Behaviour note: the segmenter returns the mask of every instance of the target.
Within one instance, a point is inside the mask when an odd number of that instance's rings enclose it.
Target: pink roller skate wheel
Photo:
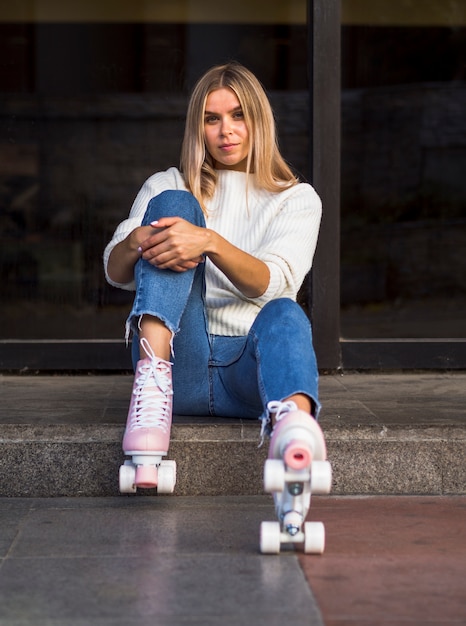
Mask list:
[[[136,469],[136,475],[135,482],[138,487],[145,488],[152,488],[157,486],[158,479],[158,475],[157,468],[153,465],[138,465]]]
[[[311,452],[308,447],[301,442],[297,441],[292,441],[286,448],[283,457],[284,462],[290,469],[297,470],[301,470],[310,466],[312,458],[311,456]]]

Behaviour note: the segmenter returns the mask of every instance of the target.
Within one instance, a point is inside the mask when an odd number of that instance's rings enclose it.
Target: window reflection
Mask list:
[[[3,289],[0,319],[3,339],[49,339],[122,338],[130,294],[106,286],[100,257],[116,225],[125,217],[144,179],[157,170],[178,164],[187,97],[194,80],[209,66],[234,58],[251,68],[268,88],[278,119],[282,151],[303,176],[308,176],[308,111],[306,1],[271,0],[265,15],[262,2],[241,2],[219,12],[218,3],[207,0],[196,2],[178,0],[168,3],[138,0],[134,2],[57,3],[46,0],[19,0],[11,6],[0,7],[0,263]]]
[[[465,69],[466,65],[466,5],[461,1],[455,2],[408,0],[366,2],[362,0],[342,0],[342,256],[341,279],[342,307],[342,335],[349,338],[392,337],[466,337],[466,261],[463,251],[466,245],[466,115]]]

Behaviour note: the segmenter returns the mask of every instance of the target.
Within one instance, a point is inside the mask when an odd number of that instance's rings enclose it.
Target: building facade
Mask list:
[[[106,370],[130,368],[130,359],[122,338],[131,295],[106,285],[102,270],[101,254],[117,223],[124,218],[142,182],[153,172],[178,164],[186,104],[192,84],[206,68],[234,58],[254,71],[268,91],[276,116],[282,152],[301,178],[313,183],[323,200],[323,219],[314,268],[300,292],[300,301],[313,322],[318,360],[322,370],[384,368],[458,368],[466,366],[466,88],[466,2],[459,0],[243,0],[228,6],[209,0],[125,0],[57,3],[52,0],[22,0],[0,9],[0,231],[1,308],[0,368],[4,370]]]

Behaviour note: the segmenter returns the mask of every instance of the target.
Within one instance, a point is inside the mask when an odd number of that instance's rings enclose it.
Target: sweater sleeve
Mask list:
[[[135,290],[134,280],[128,283],[118,283],[112,280],[108,274],[108,261],[113,248],[127,237],[133,230],[141,225],[145,213],[149,202],[151,199],[166,190],[175,189],[186,190],[183,178],[178,170],[174,167],[165,171],[157,173],[147,179],[138,193],[134,201],[130,211],[129,217],[120,223],[117,227],[111,240],[106,247],[103,254],[103,261],[106,280],[112,285],[127,290]]]
[[[273,299],[280,297],[290,297],[295,299],[299,289],[311,267],[316,247],[321,218],[322,207],[320,198],[311,186],[307,184],[300,184],[291,190],[284,200],[279,209],[254,255],[267,264],[270,272],[270,279],[268,287],[264,294],[252,300],[260,306]]]

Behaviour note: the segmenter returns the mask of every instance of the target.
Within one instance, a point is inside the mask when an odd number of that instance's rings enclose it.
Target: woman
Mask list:
[[[278,151],[272,110],[263,88],[253,74],[239,64],[231,63],[210,69],[195,85],[188,108],[179,169],[173,167],[150,177],[138,193],[128,218],[119,225],[103,256],[107,280],[116,287],[136,290],[134,304],[127,323],[127,335],[133,331],[134,386],[123,444],[124,453],[132,457],[137,472],[130,468],[130,487],[161,485],[161,459],[168,451],[172,412],[187,415],[214,415],[262,419],[262,434],[272,432],[270,456],[281,457],[288,429],[314,449],[314,456],[325,458],[325,444],[316,420],[319,410],[317,391],[318,376],[309,322],[295,300],[299,288],[312,263],[321,216],[321,202],[311,185],[298,182]]]

